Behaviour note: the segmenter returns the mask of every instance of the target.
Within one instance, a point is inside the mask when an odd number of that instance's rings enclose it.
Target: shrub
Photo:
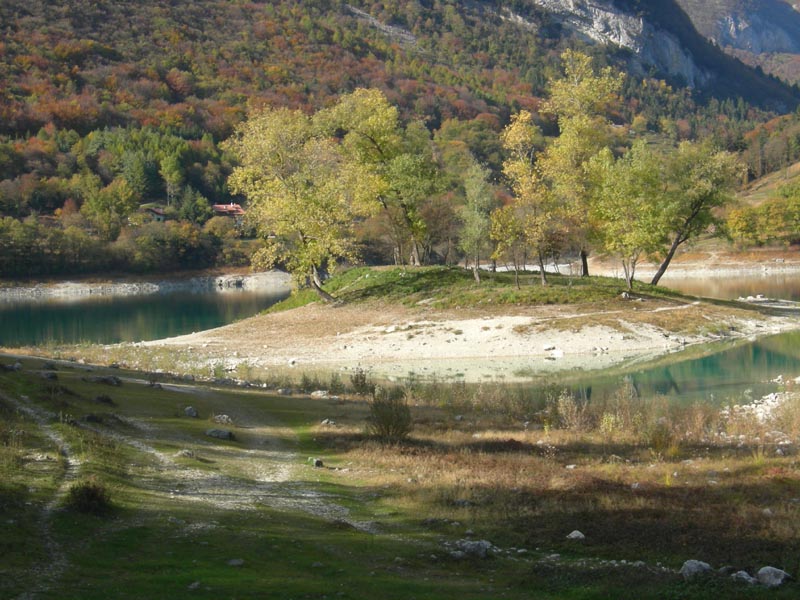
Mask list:
[[[354,393],[358,395],[369,396],[375,394],[375,384],[370,381],[367,372],[361,368],[357,368],[350,376],[351,385]]]
[[[65,504],[67,508],[84,514],[101,515],[105,514],[111,510],[111,503],[105,486],[92,478],[75,483],[69,489],[66,499]]]
[[[403,388],[394,388],[388,389],[377,387],[373,392],[369,406],[370,412],[368,419],[368,432],[385,441],[394,442],[401,441],[407,437],[411,430],[412,426],[411,414],[407,399],[406,392]]]

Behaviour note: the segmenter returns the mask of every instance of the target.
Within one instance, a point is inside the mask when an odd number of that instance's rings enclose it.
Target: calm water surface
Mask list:
[[[723,299],[733,299],[761,294],[767,297],[789,300],[800,301],[800,273],[771,273],[760,275],[752,275],[737,277],[712,277],[670,278],[668,270],[661,282],[663,285],[691,295]]]
[[[111,343],[158,339],[217,327],[255,314],[287,296],[289,292],[232,290],[222,293],[212,292],[180,292],[131,296],[81,298],[69,301],[55,300],[5,304],[0,304],[0,347],[87,342],[100,343]]]

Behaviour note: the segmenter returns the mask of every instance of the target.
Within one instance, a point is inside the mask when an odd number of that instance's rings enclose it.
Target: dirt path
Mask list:
[[[50,500],[43,507],[40,514],[38,524],[40,538],[47,552],[47,559],[32,569],[34,576],[34,583],[33,587],[17,597],[17,600],[31,600],[41,593],[50,591],[66,571],[69,565],[65,552],[52,533],[52,515],[62,502],[70,487],[77,479],[80,473],[81,462],[73,456],[71,447],[61,434],[49,424],[55,420],[56,415],[37,407],[25,396],[16,398],[0,392],[0,397],[29,418],[38,426],[47,439],[51,441],[63,458],[65,467],[58,486]]]

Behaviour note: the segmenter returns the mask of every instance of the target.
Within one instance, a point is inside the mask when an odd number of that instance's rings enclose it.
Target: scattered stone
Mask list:
[[[229,425],[233,425],[233,420],[228,415],[224,414],[215,415],[212,420],[218,424]]]
[[[455,421],[460,422],[464,420],[464,416],[459,414],[460,415],[456,415],[454,418]]]
[[[192,450],[188,449],[182,449],[177,452],[176,451],[175,457],[178,458],[195,458],[195,454]]]
[[[784,571],[774,567],[769,566],[765,566],[758,571],[757,576],[758,581],[763,585],[770,588],[779,587],[791,580],[791,576]]]
[[[330,393],[326,390],[317,390],[313,392],[309,395],[313,398],[324,399],[328,398],[329,394]]]
[[[56,381],[58,380],[58,376],[56,373],[52,372],[44,372],[40,375],[44,380],[51,381]]]
[[[565,466],[565,468],[568,470],[572,470],[576,469],[577,465],[573,464],[570,464]]]
[[[729,565],[720,567],[717,571],[717,573],[722,576],[730,576],[736,573],[739,569]]]
[[[679,572],[682,577],[686,580],[694,579],[694,578],[707,575],[712,572],[712,568],[708,563],[693,559],[685,561]]]
[[[230,566],[235,567],[239,567],[243,566],[245,562],[243,559],[237,558],[235,559],[231,559],[227,561],[227,565]]]
[[[315,562],[311,564],[312,568],[320,568],[324,567],[324,564],[321,562]]]
[[[457,541],[455,544],[458,550],[462,552],[467,556],[484,559],[491,555],[495,549],[491,542],[484,540],[471,540],[463,539]]]
[[[581,540],[585,540],[585,535],[581,532],[579,530],[575,530],[566,536],[567,539],[572,540],[580,541]]]
[[[199,581],[194,581],[194,582],[190,584],[187,588],[188,590],[193,591],[199,589],[201,582]]]
[[[235,437],[232,431],[220,429],[210,429],[205,432],[207,436],[223,440],[234,440]]]
[[[291,396],[293,392],[292,391],[291,389],[287,388],[279,388],[277,391],[278,394],[284,396]]]
[[[198,416],[198,411],[192,406],[187,406],[184,410],[184,414],[186,417],[193,418],[197,418]]]
[[[332,419],[326,418],[321,421],[321,425],[334,425],[337,423]]]
[[[730,575],[731,578],[735,581],[748,584],[749,585],[754,585],[758,583],[758,579],[754,578],[745,571],[740,570]]]
[[[19,371],[23,368],[22,367],[21,363],[18,361],[11,365],[2,364],[2,369],[6,371]]]

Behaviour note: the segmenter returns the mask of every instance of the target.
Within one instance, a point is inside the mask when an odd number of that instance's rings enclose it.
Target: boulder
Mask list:
[[[763,585],[770,588],[779,587],[791,580],[791,576],[784,571],[774,567],[769,566],[765,566],[758,571],[757,576],[758,581]]]
[[[232,425],[233,421],[229,415],[223,414],[213,416],[213,421],[218,424],[228,425]]]
[[[185,416],[191,418],[197,418],[198,416],[198,411],[192,406],[189,406],[185,407],[184,412]]]
[[[585,540],[585,535],[581,532],[579,530],[575,530],[566,536],[566,539],[571,540],[577,540],[575,541]]]
[[[329,397],[329,392],[326,390],[317,390],[310,393],[311,398],[316,398],[325,399]]]
[[[207,436],[223,440],[234,440],[235,438],[234,433],[228,430],[218,429],[210,429],[205,432]]]
[[[695,579],[693,578],[704,576],[711,574],[712,570],[711,566],[708,563],[694,559],[685,561],[679,572],[682,577],[686,580]]]
[[[494,549],[492,543],[486,540],[471,540],[463,539],[457,541],[456,545],[459,551],[463,552],[465,556],[484,559],[491,555]]]
[[[734,581],[751,585],[757,584],[758,580],[750,575],[745,571],[740,570],[732,574],[731,577]]]
[[[227,561],[227,565],[230,566],[235,567],[239,567],[243,566],[245,562],[243,559],[239,558],[234,558],[236,559],[231,559]]]

